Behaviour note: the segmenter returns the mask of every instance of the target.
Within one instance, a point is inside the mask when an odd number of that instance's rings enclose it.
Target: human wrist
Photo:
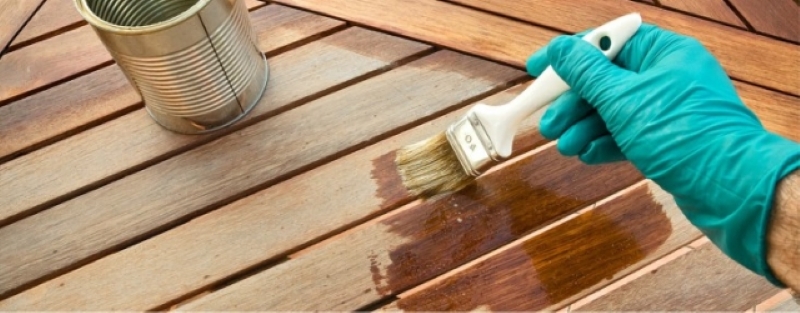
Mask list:
[[[767,235],[767,261],[775,277],[784,284],[796,291],[800,291],[800,243],[800,170],[796,170],[781,180],[777,187]]]

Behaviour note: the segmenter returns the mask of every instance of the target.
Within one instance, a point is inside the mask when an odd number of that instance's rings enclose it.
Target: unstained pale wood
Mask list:
[[[410,0],[406,1],[388,0],[377,1],[365,0],[279,0],[274,2],[288,4],[331,15],[347,20],[368,25],[382,30],[407,36],[420,40],[434,43],[452,49],[482,56],[497,61],[522,67],[527,57],[537,48],[542,46],[560,33],[473,10],[441,1],[425,0]]]
[[[78,28],[35,44],[11,52],[3,56],[0,60],[0,83],[0,105],[10,99],[14,99],[40,89],[78,76],[99,66],[112,62],[111,56],[95,33],[87,24]],[[27,2],[31,0],[22,0],[21,2]]]
[[[140,98],[116,65],[105,68],[5,106],[0,107],[0,137],[4,143],[0,147],[0,160],[11,158],[40,144],[54,140],[66,133],[119,112],[139,106]],[[4,205],[13,205],[7,201]]]
[[[769,39],[746,31],[672,12],[649,5],[623,0],[583,0],[580,5],[558,0],[514,1],[501,1],[453,0],[466,4],[570,32],[576,32],[600,25],[614,18],[632,12],[642,12],[645,21],[697,37],[718,57],[725,68],[735,78],[784,91],[796,95],[800,94],[800,50],[794,45]],[[466,51],[506,63],[523,66],[526,59],[535,51],[549,42],[557,33],[439,1],[417,0],[400,1],[396,0],[377,1],[359,0],[276,0],[285,3],[336,16],[386,30],[437,43],[454,49]],[[401,6],[405,9],[397,10]]]
[[[750,272],[726,256],[711,243],[707,243],[698,250],[690,252],[650,273],[599,298],[573,311],[604,311],[609,310],[632,311],[650,311],[654,310],[665,311],[746,311],[780,291],[762,277]]]
[[[191,144],[207,141],[209,136],[184,136],[170,133],[157,125],[143,109],[130,115],[100,126],[59,143],[0,166],[0,197],[5,198],[5,205],[0,208],[0,222],[21,215],[43,204],[88,185],[96,184],[105,178]],[[268,94],[246,119],[250,119],[270,113],[305,97],[388,65],[392,62],[420,51],[423,45],[409,44],[403,45],[374,33],[356,29],[329,40],[322,41],[309,48],[293,51],[291,55],[270,58],[270,67],[278,69],[277,73],[272,73],[268,85]],[[271,20],[277,23],[260,22],[259,32],[281,33],[281,28],[288,27],[296,29],[274,40],[265,40],[263,46],[273,51],[328,31],[341,27],[343,23],[323,17],[309,18],[309,14],[286,8],[271,6],[254,12],[256,21]],[[353,62],[358,64],[322,77],[314,70],[334,62]],[[83,97],[103,98],[107,95],[95,93]],[[350,33],[362,36],[360,42],[351,38]],[[396,50],[376,52],[378,48],[391,48]],[[55,102],[40,105],[59,105]],[[114,84],[128,83],[117,80]],[[295,85],[304,80],[302,87]],[[358,46],[368,43],[375,46]],[[364,59],[365,55],[373,58]]]
[[[75,6],[75,0],[47,0],[15,39],[12,44],[12,48],[17,45],[47,35],[54,34],[66,28],[75,27],[86,24]],[[22,0],[19,2],[24,2],[28,0]]]
[[[0,107],[0,138],[4,138],[0,150],[0,161],[42,143],[54,140],[66,133],[113,114],[139,106],[141,99],[115,64],[23,99]],[[260,48],[269,55],[320,35],[344,27],[344,22],[277,5],[271,6],[254,11],[251,15]],[[13,210],[14,202],[9,200],[6,210]],[[0,213],[0,221],[9,217],[7,213]],[[17,194],[34,198],[36,193]],[[51,161],[60,161],[63,159],[55,159]]]
[[[540,233],[531,235],[469,265],[458,269],[422,287],[400,295],[400,300],[390,306],[410,311],[465,311],[477,309],[486,309],[496,311],[534,311],[558,309],[570,300],[586,294],[668,253],[700,235],[699,231],[689,224],[672,200],[671,196],[652,183],[647,183],[622,193],[595,208]]]
[[[361,0],[277,0],[283,2],[347,19],[382,29],[421,39],[458,50],[466,51],[496,60],[522,66],[529,54],[549,42],[556,33],[439,1],[413,0],[403,2],[404,10],[395,10],[391,0],[377,2]],[[732,28],[666,11],[652,6],[633,3],[633,7],[623,4],[618,9],[608,5],[617,1],[583,0],[597,7],[606,17],[597,17],[580,6],[565,8],[567,2],[540,0],[525,3],[533,7],[515,8],[524,2],[517,1],[499,2],[489,1],[455,0],[461,2],[506,11],[514,8],[535,16],[537,20],[552,16],[556,20],[543,22],[572,31],[578,31],[627,12],[628,9],[645,11],[645,19],[659,18],[676,27],[686,29],[711,25],[709,29],[725,29],[736,34],[714,33],[706,34],[710,42],[719,44],[723,56],[732,61],[732,66],[756,72],[746,77],[761,76],[770,77],[788,85],[795,94],[800,94],[800,59],[800,50],[791,45],[778,42],[759,36],[752,38],[750,34]],[[788,117],[797,115],[798,97],[785,96],[738,82],[737,86],[747,105],[754,109],[767,127],[799,142],[797,119]],[[738,41],[746,37],[748,42],[755,42],[763,50],[741,53],[740,47],[731,44],[730,37]],[[761,62],[774,63],[792,63],[783,71],[772,71],[760,66]],[[783,56],[765,57],[764,52],[775,48]],[[760,99],[758,103],[747,99]],[[510,7],[493,7],[502,4]],[[576,13],[580,18],[571,19]],[[752,59],[751,55],[763,56]],[[751,45],[743,44],[747,50]],[[773,62],[777,58],[780,62]]]
[[[560,156],[552,144],[543,150],[532,152],[480,178],[474,186],[461,192],[420,203],[416,202],[312,248],[293,259],[187,304],[185,310],[353,310],[421,283],[493,250],[555,220],[624,188],[641,178],[628,164],[620,163],[594,167]]]
[[[0,2],[0,56],[4,56],[5,50],[13,39],[18,33],[44,0],[4,0]]]
[[[753,27],[757,31],[800,43],[800,4],[792,0],[775,0],[763,1],[741,0],[729,0],[731,3]]]
[[[744,28],[746,27],[742,21],[727,4],[725,0],[701,0],[697,1],[693,0],[659,0],[662,6],[668,7],[695,14],[728,24]]]
[[[426,116],[432,115],[502,87],[526,75],[520,71],[451,52],[439,52],[348,88],[299,107],[177,156],[33,216],[0,229],[0,241],[11,243],[0,247],[0,262],[10,265],[0,273],[1,287],[9,288],[23,284],[149,233],[259,187],[264,186],[367,143],[381,139]],[[357,43],[356,47],[370,51],[375,58],[372,63],[387,64],[378,57],[406,51],[407,56],[428,47],[393,37],[388,43],[364,41],[364,36],[345,36],[325,38],[335,44]],[[350,57],[361,56],[350,62],[330,62],[317,50],[306,50],[303,58],[331,68],[331,72],[349,72],[359,63],[370,63],[361,55],[350,51]],[[310,81],[296,79],[300,70],[318,77],[320,72],[297,67],[294,61],[284,70],[275,69],[273,79],[278,80],[281,74],[299,88],[312,85]],[[277,95],[298,92],[289,86],[276,83],[261,104],[266,108]],[[172,147],[195,138],[172,136],[153,142]],[[97,130],[117,142],[130,142],[125,135],[113,136],[111,130]],[[115,148],[131,155],[152,147],[123,149]],[[148,123],[141,131],[156,130]],[[307,92],[296,97],[308,96]]]
[[[785,300],[769,310],[769,312],[800,312],[800,300],[790,297],[791,298]]]
[[[75,7],[75,0],[47,0],[26,26],[15,39],[11,46],[19,45],[46,35],[50,36],[56,35],[62,30],[76,27],[87,24]],[[251,9],[264,5],[264,2],[257,0],[244,0],[247,7]]]
[[[140,310],[153,308],[205,287],[233,274],[275,257],[295,247],[324,236],[357,220],[363,219],[411,200],[411,195],[406,192],[395,174],[390,155],[397,147],[423,139],[440,131],[465,114],[466,108],[437,119],[309,172],[305,173],[213,212],[145,242],[97,261],[82,268],[49,281],[10,300],[17,303],[28,303],[23,307],[43,307],[46,302],[52,307],[77,307],[93,301],[96,307],[118,307]],[[515,147],[516,153],[528,150],[545,142],[534,129],[539,119],[533,118],[526,121]],[[503,104],[520,92],[522,85],[480,101],[489,104]],[[103,296],[109,285],[117,285],[126,292]],[[236,242],[236,249],[231,251],[231,242]]]

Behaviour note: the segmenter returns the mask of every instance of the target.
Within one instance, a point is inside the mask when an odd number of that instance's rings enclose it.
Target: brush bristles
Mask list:
[[[397,152],[396,163],[398,167],[398,171],[405,186],[413,195],[427,198],[442,193],[459,191],[473,182],[474,178],[466,173],[443,132],[435,136],[423,141],[404,147]]]

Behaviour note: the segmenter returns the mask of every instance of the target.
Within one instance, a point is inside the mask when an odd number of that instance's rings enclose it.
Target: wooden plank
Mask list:
[[[756,31],[772,35],[800,43],[800,5],[797,1],[787,0],[753,1],[747,0],[730,0],[731,4],[737,9]]]
[[[734,82],[737,92],[744,102],[759,118],[766,129],[800,143],[800,107],[800,98],[779,93],[754,86],[749,84],[738,82]]]
[[[762,36],[717,23],[706,21],[637,2],[620,0],[584,0],[580,6],[561,0],[501,1],[453,0],[466,4],[570,32],[576,32],[597,26],[621,15],[636,11],[642,13],[646,22],[655,23],[667,28],[692,35],[702,41],[719,59],[730,75],[738,79],[773,88],[796,95],[800,95],[800,54],[795,45],[768,39]],[[547,44],[557,33],[533,26],[439,1],[419,0],[402,1],[398,0],[375,1],[363,0],[277,0],[275,1],[316,11],[464,51],[521,67],[529,56],[537,49]],[[402,6],[403,10],[395,9]]]
[[[43,144],[57,140],[69,133],[73,133],[112,116],[139,106],[140,98],[116,65],[105,68],[7,105],[0,108],[0,138],[5,142],[0,148],[0,161]],[[344,26],[344,22],[277,5],[273,5],[263,9],[257,10],[251,14],[261,50],[271,56],[299,43],[340,28]],[[19,196],[31,196],[36,194],[26,193]],[[8,217],[0,214],[0,221]],[[10,210],[13,201],[8,204]]]
[[[656,24],[664,28],[692,36],[701,41],[719,60],[728,73],[736,79],[769,87],[796,95],[800,95],[800,53],[796,45],[772,40],[746,31],[639,3],[621,0],[584,0],[581,6],[558,0],[511,1],[493,0],[484,1],[474,0],[453,0],[456,2],[468,4],[484,9],[539,24],[570,32],[576,32],[600,25],[611,19],[632,12],[640,12],[645,22]]]
[[[129,84],[124,75],[116,65],[108,67],[5,106],[0,107],[0,137],[4,141],[0,148],[0,162],[35,148],[39,145],[57,140],[66,134],[77,131],[86,125],[90,125],[116,114],[139,106],[140,98]]]
[[[6,0],[4,1],[0,1],[0,25],[0,57],[4,54],[7,47],[20,30],[34,13],[44,0]]]
[[[26,44],[30,41],[38,39],[44,36],[53,36],[66,29],[71,29],[87,24],[75,7],[75,0],[50,0],[45,2],[39,11],[33,17],[23,30],[17,37],[12,44],[12,49],[16,46],[22,44]],[[251,9],[264,5],[264,2],[256,0],[244,0],[247,7]]]
[[[377,28],[388,32],[395,33],[456,50],[488,58],[500,62],[523,68],[526,58],[536,49],[544,45],[560,33],[519,22],[440,1],[420,0],[397,1],[393,0],[376,1],[364,0],[278,0],[273,2],[299,7]]]
[[[794,299],[790,289],[784,289],[779,292],[771,297],[755,306],[754,311],[757,312],[800,312],[800,300]]]
[[[439,52],[351,87],[329,95],[174,157],[45,211],[0,229],[0,241],[7,243],[0,247],[0,264],[8,265],[0,269],[0,288],[13,288],[82,262],[219,206],[372,142],[380,140],[426,116],[433,115],[505,86],[511,81],[525,77],[524,72],[450,52]],[[328,43],[310,44],[299,49],[290,63],[280,67],[274,61],[273,84],[259,111],[275,105],[281,97],[301,99],[311,92],[297,93],[308,86],[318,86],[317,80],[328,80],[318,69],[325,68],[333,76],[349,74],[356,77],[363,73],[351,73],[353,69],[373,64],[374,68],[386,67],[380,57],[411,55],[428,48],[416,43],[382,35],[370,37],[370,31],[356,29],[324,38]],[[118,119],[122,126],[118,130],[95,128],[110,142],[94,144],[129,154],[149,153],[157,146],[174,148],[197,137],[163,135],[167,132],[151,127],[152,123],[133,125],[131,119],[146,119],[143,113],[128,119]],[[138,136],[159,137],[152,146],[140,145]],[[107,161],[95,159],[102,167],[115,166]],[[301,59],[313,63],[299,66]],[[320,45],[331,47],[328,53]],[[120,161],[106,156],[106,160]],[[339,53],[335,59],[329,55]]]
[[[631,311],[650,311],[654,310],[665,311],[743,311],[753,307],[780,291],[761,277],[752,273],[727,257],[711,243],[707,243],[697,250],[686,254],[654,271],[602,296],[598,299],[578,308],[571,307],[571,311],[603,311],[608,310]]]
[[[406,193],[397,176],[393,174],[392,153],[397,147],[420,140],[439,132],[464,114],[467,107],[308,172],[224,207],[151,239],[44,283],[9,300],[23,307],[74,307],[88,303],[97,308],[127,308],[137,310],[148,310],[188,294],[195,293],[231,275],[283,254],[299,246],[323,237],[358,220],[362,220],[411,201],[411,195]],[[515,146],[515,152],[526,151],[545,142],[536,129],[539,120],[531,117],[523,126]],[[490,104],[500,104],[509,101],[521,91],[521,85],[481,101]],[[126,292],[101,297],[111,284]],[[198,263],[198,251],[207,256],[214,255],[214,261]],[[231,250],[231,242],[237,242],[235,251]],[[347,192],[341,192],[346,185]]]
[[[75,0],[47,0],[26,26],[15,39],[11,46],[12,50],[16,46],[46,35],[54,35],[61,30],[70,29],[86,24],[81,16],[78,12],[75,6]],[[28,0],[23,0],[22,3]]]
[[[549,310],[598,288],[634,270],[700,236],[699,232],[686,220],[669,195],[652,183],[646,183],[625,192],[592,209],[548,229],[535,233],[420,287],[400,295],[398,301],[390,306],[409,311],[479,310],[506,311]]]
[[[0,224],[16,216],[25,215],[39,207],[56,199],[155,158],[195,143],[208,141],[209,136],[182,136],[171,134],[157,126],[145,111],[141,110],[118,121],[104,125],[54,146],[49,147],[0,166],[0,196],[5,202],[0,209]],[[286,57],[270,58],[270,68],[277,68],[279,72],[270,76],[269,89],[271,93],[247,116],[248,120],[274,112],[302,98],[386,66],[397,60],[427,49],[420,45],[391,40],[372,32],[352,30],[364,36],[362,41],[348,39],[347,35],[335,37],[318,43],[310,49],[301,49]],[[343,22],[280,6],[270,6],[253,13],[258,25],[259,36],[266,51],[276,51],[322,34],[339,29],[344,26]],[[362,62],[361,65],[324,76],[314,73],[317,69],[334,64],[324,62]],[[42,104],[53,110],[59,103],[54,101],[61,95],[47,91],[41,96],[52,100]],[[378,53],[373,47],[358,47],[358,44],[371,44],[398,50]],[[80,95],[97,99],[113,96],[94,93]],[[303,88],[297,87],[295,79],[309,80]],[[312,53],[319,53],[315,60],[307,60]],[[284,72],[293,73],[294,77],[281,77]],[[279,34],[271,41],[266,34]],[[298,74],[298,70],[307,70],[311,72]],[[125,84],[117,78],[116,85]],[[111,158],[113,163],[103,162]],[[291,87],[282,87],[287,82]],[[67,126],[74,122],[63,122]],[[23,100],[22,105],[31,103]],[[109,76],[102,79],[113,79]],[[74,123],[82,122],[76,119]]]
[[[82,75],[104,65],[111,64],[112,60],[110,55],[93,30],[87,25],[49,39],[11,52],[3,56],[0,60],[0,77],[0,105],[30,94],[39,90]],[[11,1],[13,2],[29,2],[25,1]]]
[[[588,166],[575,159],[562,157],[552,143],[481,177],[475,186],[458,193],[423,202],[415,202],[306,250],[288,261],[189,303],[181,309],[193,311],[244,310],[354,310],[423,282],[465,263],[630,185],[642,177],[627,163],[619,163],[596,166]]]
[[[700,1],[688,0],[659,0],[661,5],[705,17],[724,23],[742,28],[746,28],[746,26],[726,3],[725,0],[704,0]]]

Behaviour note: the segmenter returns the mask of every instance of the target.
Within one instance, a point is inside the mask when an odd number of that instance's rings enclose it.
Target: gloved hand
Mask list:
[[[644,24],[625,46],[612,63],[592,46],[575,36],[560,36],[527,60],[528,73],[537,77],[549,64],[571,88],[551,105],[541,119],[540,132],[548,139],[558,139],[557,148],[565,156],[577,156],[585,163],[592,164],[628,160],[646,176],[672,195],[686,217],[729,257],[778,286],[785,286],[775,278],[766,261],[766,237],[776,184],[785,176],[800,167],[800,145],[765,130],[759,120],[740,100],[731,81],[717,60],[695,39],[664,30],[654,25]]]

